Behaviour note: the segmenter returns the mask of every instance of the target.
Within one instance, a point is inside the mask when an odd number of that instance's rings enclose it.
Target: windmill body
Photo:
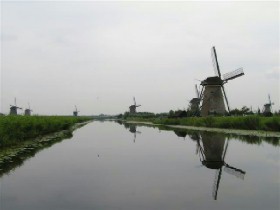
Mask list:
[[[201,99],[200,101],[200,96],[199,92],[197,88],[197,85],[195,85],[195,89],[197,96],[196,98],[192,98],[190,102],[189,103],[189,109],[192,114],[193,115],[198,116],[200,112],[199,110],[199,106]]]
[[[29,108],[25,109],[24,115],[26,116],[30,116],[32,111],[30,107],[30,105],[28,102],[28,107]]]
[[[211,54],[212,52],[212,58],[214,69],[216,76],[212,77],[208,77],[204,80],[201,82],[202,88],[203,86],[201,97],[202,101],[201,112],[201,116],[204,117],[210,115],[225,115],[227,111],[230,112],[229,104],[228,101],[224,87],[224,84],[228,82],[230,80],[232,80],[243,75],[244,75],[243,69],[241,68],[223,75],[223,79],[221,78],[221,74],[217,58],[217,54],[215,48],[216,47],[212,47]],[[226,108],[227,105],[227,110]]]
[[[15,105],[10,105],[10,115],[17,115],[17,109],[21,109],[23,108],[17,107],[16,102],[16,97],[15,99]]]
[[[271,104],[264,104],[264,111],[262,112],[267,113],[271,113]]]
[[[142,105],[136,105],[136,101],[134,96],[133,100],[134,98],[134,104],[130,106],[129,107],[129,113],[131,114],[135,114],[136,112],[136,108]]]
[[[73,112],[73,116],[78,116],[78,112],[80,111],[78,111],[76,106],[75,105],[75,110]]]
[[[263,113],[265,116],[269,116],[272,115],[272,105],[275,104],[271,102],[270,95],[268,95],[268,97],[269,103],[265,104],[264,103]]]
[[[11,104],[10,109],[10,115],[17,115],[17,111],[18,107],[16,106],[12,106]]]
[[[26,116],[30,116],[31,115],[31,111],[33,110],[30,109],[25,109],[25,111],[24,115]]]
[[[201,82],[201,84],[203,87],[203,101],[201,109],[201,116],[207,116],[213,114],[225,115],[226,114],[226,110],[223,93],[222,92],[222,88],[223,82],[220,78],[216,76],[217,77],[209,77]]]

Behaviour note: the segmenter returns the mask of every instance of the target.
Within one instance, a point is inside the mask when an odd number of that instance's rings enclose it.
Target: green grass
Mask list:
[[[67,130],[73,125],[77,123],[87,121],[92,118],[86,117],[81,117],[47,116],[0,116],[0,147],[13,145],[29,139],[55,132],[62,130]]]
[[[230,129],[253,130],[276,131],[280,131],[280,116],[266,117],[253,115],[251,116],[238,116],[216,117],[198,117],[176,118],[155,118],[151,119],[137,118],[129,118],[126,120],[145,121],[151,122],[156,124],[171,125],[178,125],[195,126],[199,127],[222,128]]]

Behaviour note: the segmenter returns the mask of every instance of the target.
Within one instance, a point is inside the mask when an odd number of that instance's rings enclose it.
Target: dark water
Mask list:
[[[74,132],[73,137],[39,152],[27,160],[19,167],[3,175],[0,180],[0,210],[121,210],[145,210],[226,209],[268,209],[279,209],[279,186],[280,181],[279,172],[279,147],[262,140],[250,140],[250,145],[246,139],[229,138],[221,134],[202,132],[198,133],[194,132],[170,131],[149,127],[136,127],[129,125],[123,125],[112,122],[93,122]]]

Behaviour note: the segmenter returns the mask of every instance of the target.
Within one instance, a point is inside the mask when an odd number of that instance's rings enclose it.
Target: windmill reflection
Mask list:
[[[243,180],[246,172],[240,169],[231,166],[225,162],[225,160],[226,154],[228,149],[229,141],[225,139],[225,136],[217,133],[202,133],[200,138],[198,135],[196,139],[197,143],[197,147],[196,152],[199,156],[202,163],[207,168],[216,170],[216,173],[214,181],[212,195],[215,201],[216,199],[217,201],[217,196],[223,170],[228,173],[237,177]]]
[[[133,141],[135,144],[136,140],[136,135],[142,133],[139,131],[137,131],[137,126],[134,124],[132,124],[124,123],[125,128],[129,130],[130,132],[134,134],[134,138]]]

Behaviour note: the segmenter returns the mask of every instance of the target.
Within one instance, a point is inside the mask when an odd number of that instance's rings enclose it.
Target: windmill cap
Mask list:
[[[209,77],[202,81],[201,84],[202,86],[211,85],[221,85],[223,84],[223,80],[221,80],[221,78],[217,76],[213,77]]]
[[[202,161],[202,164],[208,168],[213,169],[220,169],[224,164],[224,162],[222,161],[204,161],[206,160]]]

